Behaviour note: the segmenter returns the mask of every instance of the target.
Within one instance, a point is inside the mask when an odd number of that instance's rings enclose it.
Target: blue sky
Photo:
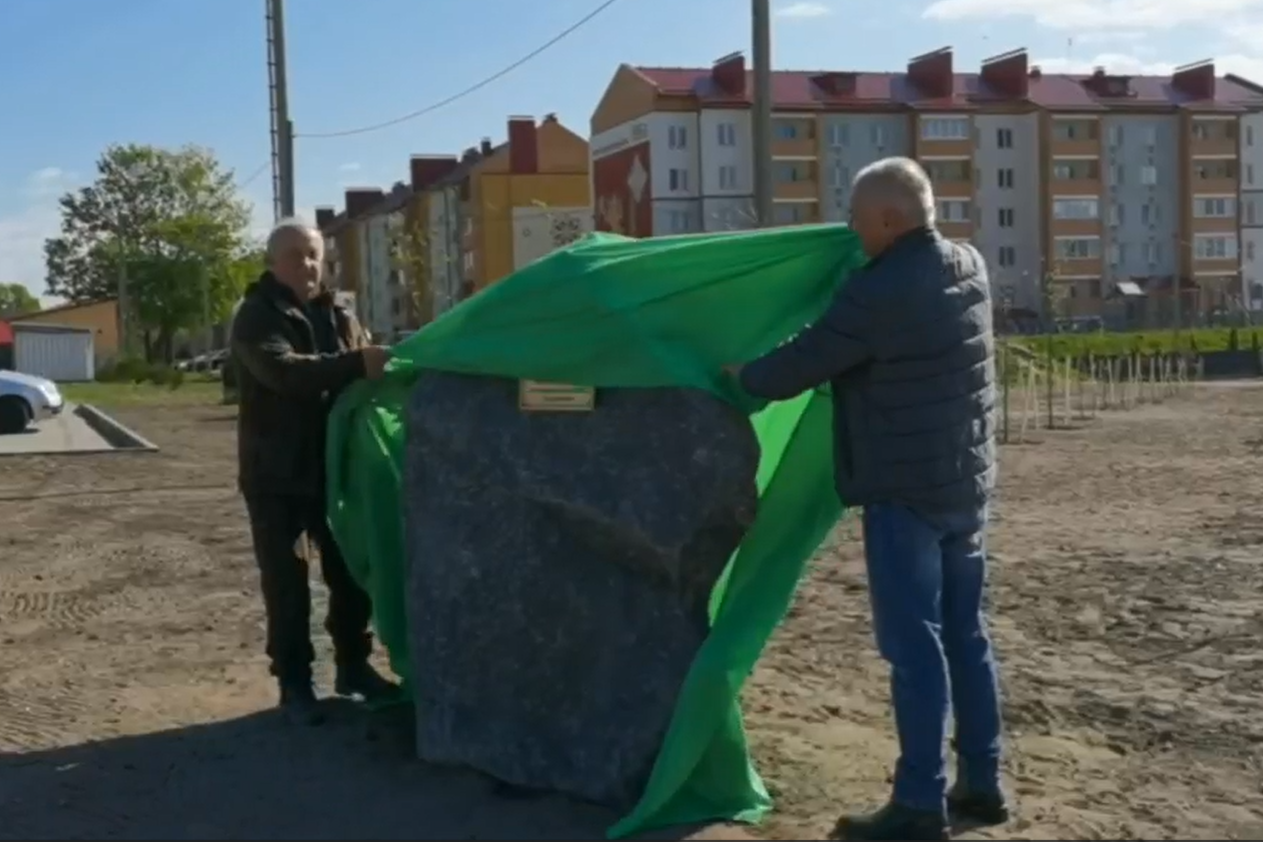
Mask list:
[[[98,152],[110,142],[206,145],[244,179],[267,160],[269,152],[263,0],[0,0],[0,282],[20,282],[43,293],[41,240],[57,231],[56,195],[90,178]],[[1048,72],[1104,64],[1126,72],[1164,72],[1183,62],[1215,56],[1224,68],[1263,80],[1263,0],[891,0],[881,3],[775,0],[774,56],[777,67],[896,70],[915,54],[951,44],[959,69],[973,68],[983,57],[1024,45]],[[529,52],[595,7],[598,0],[359,0],[288,0],[287,9],[291,111],[298,133],[335,131],[392,119],[455,93]],[[507,115],[554,113],[581,133],[618,62],[700,67],[749,43],[749,0],[622,0],[532,62],[466,99],[425,117],[370,134],[297,141],[297,205],[304,214],[317,204],[338,204],[345,186],[385,186],[406,178],[410,153],[456,153],[486,136],[501,140]],[[270,181],[266,173],[247,187],[262,228],[270,218]]]

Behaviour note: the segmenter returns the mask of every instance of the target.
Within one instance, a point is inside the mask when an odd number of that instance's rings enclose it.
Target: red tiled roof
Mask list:
[[[811,79],[827,71],[775,71],[772,84],[774,102],[780,108],[815,108],[827,105],[932,107],[972,107],[995,101],[1013,101],[985,85],[977,73],[954,73],[954,94],[950,101],[927,100],[903,72],[856,72],[854,95],[831,96],[821,92]],[[1130,76],[1132,96],[1122,97],[1099,97],[1085,88],[1083,83],[1090,76],[1042,73],[1030,76],[1027,102],[1044,108],[1089,110],[1173,106],[1196,104],[1201,108],[1263,108],[1263,93],[1231,76],[1217,78],[1214,102],[1200,101],[1174,88],[1168,76]],[[715,88],[709,68],[671,68],[637,67],[663,94],[692,95],[711,105],[748,104],[748,98],[732,95]],[[751,74],[747,73],[747,93],[753,89]]]

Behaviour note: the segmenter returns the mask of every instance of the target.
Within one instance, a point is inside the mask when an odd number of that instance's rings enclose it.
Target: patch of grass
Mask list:
[[[170,406],[219,405],[222,401],[222,386],[218,379],[200,378],[191,376],[175,387],[148,382],[140,383],[126,382],[67,384],[61,388],[66,401],[77,403],[88,403],[102,408],[124,406],[146,406],[161,407]]]

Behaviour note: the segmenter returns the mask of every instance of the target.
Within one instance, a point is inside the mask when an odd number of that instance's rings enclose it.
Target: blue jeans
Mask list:
[[[930,518],[902,505],[879,504],[865,507],[863,518],[864,543],[876,641],[880,653],[892,666],[892,700],[901,753],[895,771],[893,801],[914,809],[943,810],[946,788],[945,745],[949,712],[955,713],[958,780],[974,793],[998,792],[1001,724],[997,671],[982,606],[986,578],[985,511]]]

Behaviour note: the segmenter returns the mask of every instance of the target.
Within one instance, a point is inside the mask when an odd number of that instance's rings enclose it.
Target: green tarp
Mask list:
[[[833,490],[829,400],[824,391],[765,406],[754,403],[721,373],[723,365],[752,359],[775,347],[822,313],[839,284],[863,258],[856,237],[842,225],[818,225],[753,231],[634,240],[609,234],[595,234],[524,268],[448,312],[398,346],[385,380],[355,384],[335,404],[328,437],[329,514],[333,530],[354,574],[372,596],[376,631],[389,651],[392,668],[407,682],[409,673],[401,487],[405,437],[403,410],[417,371],[429,369],[605,387],[690,387],[707,390],[750,411],[761,447],[758,517],[715,589],[711,604],[712,628],[682,688],[666,738],[640,803],[608,832],[616,838],[654,827],[718,819],[755,822],[771,808],[769,795],[750,762],[738,699],[741,687],[787,608],[807,561],[839,518],[841,507]]]

